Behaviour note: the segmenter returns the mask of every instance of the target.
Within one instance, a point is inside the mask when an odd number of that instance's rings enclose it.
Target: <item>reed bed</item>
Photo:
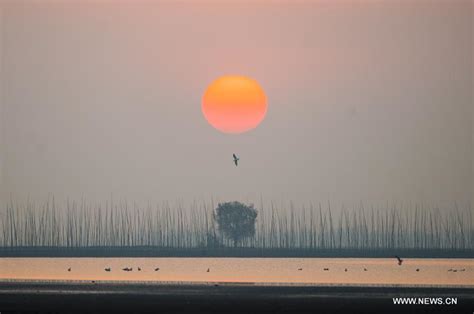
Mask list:
[[[220,235],[212,216],[215,205],[211,202],[195,202],[188,206],[164,204],[142,207],[126,202],[107,202],[103,205],[93,205],[83,200],[79,202],[69,201],[59,208],[52,199],[40,205],[29,202],[25,205],[18,205],[11,202],[0,211],[0,247],[127,247],[206,248],[222,246],[232,246],[231,242]],[[387,206],[383,208],[367,208],[362,205],[351,208],[342,208],[333,213],[330,204],[317,204],[295,208],[291,203],[289,207],[276,206],[273,202],[265,206],[263,202],[257,207],[258,213],[255,236],[244,240],[241,244],[242,247],[269,249],[360,249],[365,250],[388,249],[474,249],[474,238],[472,208],[459,209],[456,205],[453,209],[429,208],[421,206]]]

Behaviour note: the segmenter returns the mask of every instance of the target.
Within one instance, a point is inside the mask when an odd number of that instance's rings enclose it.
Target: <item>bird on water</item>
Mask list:
[[[235,166],[238,166],[238,161],[240,160],[239,156],[238,158],[234,152],[233,157],[233,159]]]

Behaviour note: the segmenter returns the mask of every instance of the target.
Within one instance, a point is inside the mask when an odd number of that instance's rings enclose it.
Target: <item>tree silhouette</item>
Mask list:
[[[228,238],[233,241],[234,247],[236,247],[242,239],[255,236],[255,223],[257,215],[257,211],[252,204],[248,206],[239,202],[235,201],[233,202],[219,203],[214,213],[214,218],[218,225],[218,230]]]

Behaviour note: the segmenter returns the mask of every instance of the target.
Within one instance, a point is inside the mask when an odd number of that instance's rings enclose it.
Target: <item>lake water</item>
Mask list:
[[[464,286],[474,287],[474,259],[405,259],[400,267],[395,259],[375,258],[0,258],[0,279],[41,280],[86,280],[107,281],[194,282],[251,282],[267,284],[276,283],[295,283],[325,285],[407,285]],[[127,272],[121,269],[129,266],[134,270]],[[106,272],[104,268],[110,268],[111,272]]]

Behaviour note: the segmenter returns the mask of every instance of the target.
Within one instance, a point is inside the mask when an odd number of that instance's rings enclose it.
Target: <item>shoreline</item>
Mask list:
[[[77,248],[55,247],[0,247],[0,257],[105,257],[180,257],[184,258],[209,257],[235,257],[250,258],[254,257],[263,258],[313,258],[392,258],[396,255],[408,258],[474,258],[474,249],[459,250],[439,249],[376,249],[372,250],[358,249],[276,249],[244,248],[177,248],[155,247],[89,247]]]
[[[268,287],[291,288],[348,289],[425,289],[432,290],[430,289],[455,290],[472,290],[474,299],[474,283],[471,285],[445,285],[423,284],[354,284],[328,283],[282,282],[258,282],[204,281],[156,281],[134,280],[73,280],[51,279],[18,279],[0,278],[0,290],[6,286],[12,286],[25,287],[29,285],[45,287],[51,286],[78,287],[126,287],[130,286],[139,287],[215,287],[219,286],[230,287]]]

